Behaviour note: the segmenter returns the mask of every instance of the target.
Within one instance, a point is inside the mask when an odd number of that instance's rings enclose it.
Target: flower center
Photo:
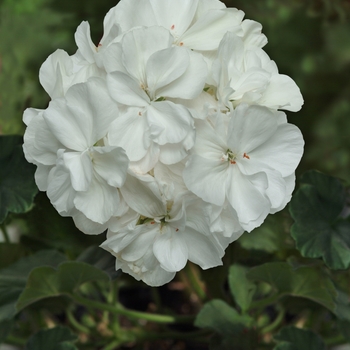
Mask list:
[[[221,160],[223,161],[227,161],[231,163],[229,164],[236,164],[236,161],[238,157],[237,153],[235,153],[229,149],[227,149],[226,153],[222,155]],[[249,155],[247,153],[243,153],[242,158],[250,159]]]

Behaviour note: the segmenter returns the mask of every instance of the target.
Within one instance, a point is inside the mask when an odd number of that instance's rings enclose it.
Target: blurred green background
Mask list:
[[[269,42],[265,49],[272,59],[276,61],[281,73],[290,75],[299,86],[306,102],[301,112],[288,114],[289,121],[299,126],[305,138],[306,143],[304,159],[298,169],[297,175],[312,167],[343,179],[349,184],[350,148],[350,63],[350,0],[228,0],[224,1],[228,7],[236,7],[245,11],[246,17],[262,23],[264,32],[268,38]],[[86,0],[82,2],[67,0],[0,0],[0,134],[23,134],[24,128],[22,121],[23,110],[28,107],[45,108],[50,100],[39,84],[38,73],[40,66],[47,56],[58,48],[64,49],[70,54],[75,53],[74,33],[76,28],[82,20],[88,20],[92,29],[92,38],[97,43],[102,35],[102,23],[105,13],[118,2],[110,0]]]

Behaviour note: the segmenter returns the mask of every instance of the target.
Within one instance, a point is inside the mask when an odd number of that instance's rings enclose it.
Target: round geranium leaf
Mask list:
[[[71,332],[69,328],[60,326],[50,329],[41,330],[35,334],[31,337],[26,345],[26,350],[77,350],[73,343],[78,337]]]
[[[283,327],[280,331],[274,338],[279,344],[273,350],[325,350],[325,345],[320,337],[315,333],[309,330],[299,329],[295,327]]]
[[[32,205],[34,197],[37,192],[37,187],[35,184],[34,178],[35,166],[27,162],[24,157],[22,147],[23,140],[21,136],[15,135],[9,136],[0,136],[0,224],[4,221],[9,212],[18,213],[26,212]]]
[[[305,174],[301,180],[302,184],[293,197],[290,208],[291,215],[295,221],[291,231],[292,236],[296,242],[297,248],[303,256],[313,258],[322,258],[329,267],[333,269],[347,269],[350,265],[350,223],[347,219],[342,217],[343,210],[345,205],[346,197],[345,189],[339,180],[324,174],[314,171]]]

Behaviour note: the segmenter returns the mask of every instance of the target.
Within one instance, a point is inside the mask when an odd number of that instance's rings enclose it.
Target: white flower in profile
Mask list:
[[[108,231],[107,239],[101,246],[112,253],[117,258],[116,267],[151,285],[156,286],[166,283],[172,279],[177,271],[181,270],[189,260],[205,269],[222,264],[221,258],[224,254],[224,249],[229,244],[229,239],[220,234],[215,235],[210,232],[204,210],[205,206],[200,205],[201,200],[192,195],[171,197],[168,186],[159,185],[154,177],[147,175],[135,177],[129,174],[121,191],[125,200],[131,208],[140,214],[140,220],[134,229],[124,228],[116,232]]]
[[[41,188],[47,190],[47,194],[53,204],[62,215],[69,215],[77,209],[92,221],[102,224],[109,220],[118,210],[119,200],[119,192],[118,188],[122,186],[125,180],[129,161],[124,150],[118,147],[104,146],[103,139],[106,135],[109,127],[118,114],[118,108],[116,104],[109,96],[104,81],[98,78],[93,78],[87,82],[75,85],[68,90],[65,98],[58,98],[52,101],[46,110],[31,118],[26,133],[24,145],[24,150],[27,160],[39,165],[38,169],[43,169],[36,178]]]
[[[246,47],[242,39],[231,33],[227,33],[220,44],[217,55],[217,59],[214,62],[212,68],[213,79],[217,87],[217,96],[223,108],[227,107],[231,109],[241,103],[259,104],[276,110],[281,109],[292,111],[296,111],[300,110],[303,103],[303,99],[300,90],[294,81],[286,75],[279,74],[276,65],[260,47]]]
[[[108,135],[108,141],[111,145],[115,145],[123,147],[131,161],[136,163],[141,173],[145,173],[154,167],[158,160],[167,164],[174,164],[184,158],[194,143],[195,134],[192,115],[188,109],[182,105],[171,102],[166,98],[174,98],[191,99],[196,97],[202,92],[207,74],[207,66],[201,56],[185,48],[171,46],[172,39],[170,33],[162,27],[151,27],[147,28],[137,28],[124,35],[121,43],[111,45],[111,50],[115,48],[121,57],[115,59],[116,66],[108,64],[107,70],[112,71],[107,77],[108,88],[112,98],[124,107],[123,111],[113,124]]]
[[[220,125],[213,127],[208,121],[200,121],[196,124],[197,134],[196,144],[183,172],[184,181],[188,189],[204,200],[218,206],[223,206],[227,201],[237,213],[240,225],[246,230],[250,231],[261,224],[269,213],[282,209],[293,188],[294,172],[301,158],[303,151],[303,139],[299,129],[295,126],[287,123],[283,112],[274,112],[265,107],[242,104],[231,112],[227,131],[223,132],[224,128]]]

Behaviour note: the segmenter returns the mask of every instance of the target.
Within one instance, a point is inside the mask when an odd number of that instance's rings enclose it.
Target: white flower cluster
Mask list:
[[[303,153],[303,138],[297,127],[287,123],[286,115],[278,109],[298,111],[304,103],[299,89],[291,78],[278,72],[276,65],[262,49],[267,41],[258,22],[243,19],[244,12],[226,6],[218,0],[121,0],[104,18],[104,36],[96,47],[91,40],[89,24],[85,21],[76,29],[75,38],[78,50],[71,56],[59,49],[47,58],[40,70],[40,82],[52,99],[46,110],[26,109],[23,119],[27,126],[24,138],[24,152],[28,161],[37,165],[36,182],[40,190],[45,191],[59,213],[73,218],[77,227],[87,234],[98,234],[108,229],[107,239],[101,246],[116,256],[116,267],[152,286],[158,286],[168,282],[190,260],[205,269],[221,264],[225,248],[245,231],[250,231],[262,224],[267,215],[283,209],[291,197],[295,181],[294,173]]]

